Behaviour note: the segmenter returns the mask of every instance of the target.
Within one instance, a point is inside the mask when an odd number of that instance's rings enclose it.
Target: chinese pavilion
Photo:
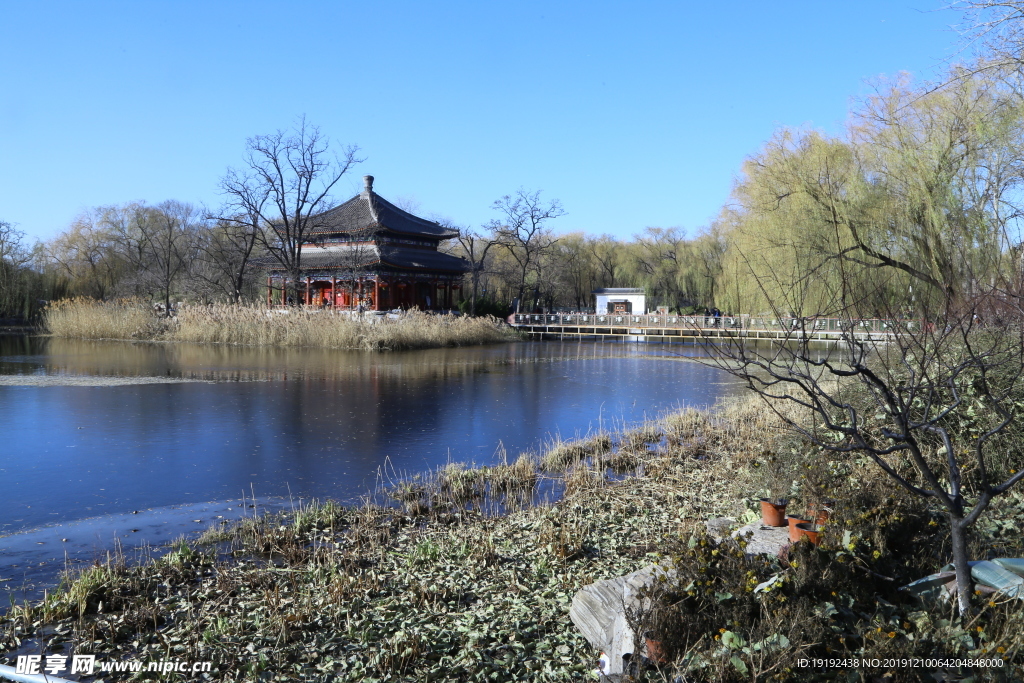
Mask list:
[[[460,288],[463,274],[471,268],[464,259],[438,251],[440,242],[457,236],[458,231],[411,214],[391,204],[373,191],[373,176],[364,176],[365,188],[359,195],[317,216],[317,227],[310,231],[301,251],[301,267],[304,277],[297,289],[304,304],[351,309],[361,306],[365,310],[385,310],[418,307],[423,310],[443,310],[453,308],[453,293]],[[264,261],[268,269],[268,304],[272,304],[275,293],[280,293],[280,303],[285,304],[289,278],[281,265]]]

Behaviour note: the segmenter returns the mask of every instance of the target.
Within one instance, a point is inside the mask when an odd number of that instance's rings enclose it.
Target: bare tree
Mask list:
[[[464,255],[471,265],[470,273],[472,286],[470,304],[470,315],[475,315],[478,288],[481,276],[484,272],[488,252],[497,242],[469,229],[464,228],[459,231],[457,239]]]
[[[948,6],[964,12],[965,22],[960,28],[962,35],[969,44],[978,44],[988,52],[990,59],[980,64],[982,69],[1000,65],[1024,63],[1024,0],[956,0]]]
[[[190,204],[171,200],[154,207],[139,203],[107,208],[102,213],[102,222],[117,250],[118,255],[130,265],[131,276],[126,277],[126,283],[133,288],[136,295],[157,296],[163,301],[166,314],[170,314],[172,293],[192,262],[198,211]]]
[[[170,315],[172,309],[171,300],[172,291],[188,270],[195,254],[196,235],[199,219],[199,213],[193,205],[177,201],[170,200],[160,204],[145,225],[148,230],[146,237],[148,252],[148,260],[147,269],[159,291],[165,307],[165,314]]]
[[[252,276],[250,264],[256,253],[260,232],[254,228],[252,220],[229,221],[222,219],[213,219],[207,214],[210,224],[198,234],[197,253],[202,268],[197,268],[194,275],[213,289],[222,291],[235,303],[240,303],[247,288],[251,285]]]
[[[1024,384],[1024,315],[1020,293],[993,288],[971,301],[946,301],[943,310],[925,311],[922,318],[904,319],[899,311],[888,311],[885,333],[865,331],[860,314],[863,301],[849,302],[837,291],[833,310],[822,312],[842,319],[841,341],[824,347],[813,340],[817,316],[797,318],[784,339],[769,348],[735,339],[717,343],[707,338],[716,365],[742,379],[793,428],[821,450],[839,454],[864,453],[906,491],[937,502],[948,516],[960,611],[967,614],[971,585],[967,540],[969,530],[993,500],[1024,478],[1020,464],[1010,462],[1008,441]],[[804,409],[795,413],[776,409],[782,403],[793,403]],[[774,312],[782,319],[786,310],[782,306]]]
[[[19,230],[11,223],[4,221],[0,221],[0,314],[13,311],[17,308],[15,301],[18,297],[18,287],[21,277],[21,271],[31,259],[31,253],[24,245],[24,232]]]
[[[487,226],[496,234],[496,242],[505,248],[517,266],[517,311],[522,302],[531,270],[536,268],[538,258],[558,240],[549,237],[545,230],[547,223],[552,219],[566,215],[559,202],[555,200],[545,203],[540,200],[541,191],[529,192],[521,188],[513,195],[506,195],[493,203],[491,207],[503,216]]]
[[[354,146],[343,147],[340,154],[331,154],[329,141],[316,126],[309,125],[302,117],[293,131],[254,136],[248,139],[243,169],[229,169],[221,181],[221,191],[227,198],[226,210],[218,219],[252,231],[290,277],[293,287],[297,287],[301,276],[302,248],[316,229],[322,227],[320,215],[332,206],[331,192],[353,165],[363,161],[355,155],[359,149]]]

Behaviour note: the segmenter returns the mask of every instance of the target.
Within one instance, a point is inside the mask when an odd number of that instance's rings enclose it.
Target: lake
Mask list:
[[[134,513],[186,509],[180,506],[238,501],[244,496],[355,501],[386,480],[443,466],[447,461],[492,464],[501,445],[512,459],[527,449],[538,450],[555,435],[565,438],[634,423],[683,405],[705,406],[739,390],[737,382],[723,373],[685,358],[700,352],[695,347],[583,342],[527,342],[479,347],[384,353],[176,344],[101,342],[10,336],[0,338],[0,484],[0,536],[92,518],[118,520]],[[89,533],[97,548],[109,542],[109,534],[90,521]]]

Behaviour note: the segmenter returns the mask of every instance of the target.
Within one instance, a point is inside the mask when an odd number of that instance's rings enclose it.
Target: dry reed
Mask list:
[[[611,438],[606,434],[601,432],[582,439],[566,441],[557,438],[549,445],[541,459],[541,468],[547,472],[562,472],[576,463],[588,457],[599,457],[609,451],[612,445]]]
[[[79,298],[54,302],[44,312],[44,326],[53,336],[69,338],[165,341],[264,346],[306,347],[382,351],[485,344],[514,340],[514,332],[495,318],[472,318],[411,311],[394,315],[356,315],[343,312],[309,308],[273,309],[258,305],[228,305],[222,304],[181,306],[175,317],[162,317],[145,302],[134,300],[107,302]]]

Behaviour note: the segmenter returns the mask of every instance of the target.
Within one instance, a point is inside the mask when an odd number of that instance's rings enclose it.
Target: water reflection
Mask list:
[[[0,510],[0,534],[47,523],[168,505],[234,498],[253,490],[257,495],[356,498],[372,487],[385,460],[394,471],[417,472],[452,461],[490,462],[500,441],[512,453],[536,447],[553,433],[569,436],[616,423],[637,421],[680,404],[710,404],[737,385],[710,368],[677,359],[680,348],[583,342],[535,343],[383,354],[336,351],[77,341],[0,337],[0,374],[121,377],[169,377],[199,380],[195,382],[117,386],[0,386],[0,478],[4,483],[4,505]]]

